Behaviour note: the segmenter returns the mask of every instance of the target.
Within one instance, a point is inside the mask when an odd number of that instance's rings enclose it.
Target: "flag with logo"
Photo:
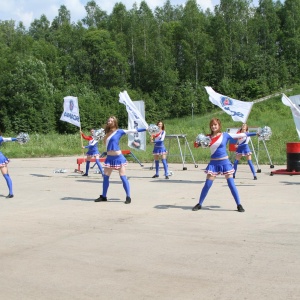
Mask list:
[[[283,92],[282,97],[282,102],[287,106],[289,106],[292,112],[293,117],[295,125],[296,125],[296,130],[300,140],[300,95],[298,95],[287,97]]]
[[[60,120],[63,121],[70,123],[76,126],[81,127],[80,121],[79,108],[78,101],[77,97],[69,96],[65,97],[64,98],[64,106],[63,104],[64,110],[61,116]]]
[[[126,91],[119,93],[119,102],[125,105],[128,115],[128,129],[143,128],[148,128],[148,124],[145,120],[145,110],[144,101],[132,101]],[[128,146],[135,149],[142,150],[146,150],[146,132],[139,132],[132,135],[128,135]]]
[[[252,108],[253,104],[253,102],[246,102],[230,98],[231,97],[225,96],[216,92],[210,87],[205,87],[205,88],[209,96],[209,100],[215,105],[219,106],[223,111],[230,115],[234,121],[239,121],[245,123],[246,123],[247,120]]]

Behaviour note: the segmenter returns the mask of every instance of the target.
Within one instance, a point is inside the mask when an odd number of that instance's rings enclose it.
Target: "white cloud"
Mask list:
[[[77,21],[78,20],[83,18],[85,14],[85,7],[84,9],[85,4],[81,3],[83,2],[79,0],[66,0],[65,2],[65,6],[66,6],[69,11],[70,9],[72,19]]]
[[[33,20],[33,14],[32,10],[31,12],[25,12],[21,9],[17,9],[15,12],[16,20],[22,21],[25,26],[28,26]],[[13,16],[12,19],[14,19]]]

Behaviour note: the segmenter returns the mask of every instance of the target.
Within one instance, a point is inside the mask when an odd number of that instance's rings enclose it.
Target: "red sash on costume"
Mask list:
[[[219,135],[213,138],[211,138],[211,141],[210,146],[214,144],[221,136],[222,134]],[[210,137],[212,136],[210,135],[209,135]]]

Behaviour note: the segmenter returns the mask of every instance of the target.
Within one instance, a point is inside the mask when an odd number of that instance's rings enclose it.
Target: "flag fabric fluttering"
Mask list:
[[[144,102],[142,101],[135,101],[135,103],[131,100],[127,92],[125,90],[124,92],[120,92],[119,97],[119,102],[125,105],[128,115],[128,129],[141,128],[148,128],[148,124],[145,120],[145,113]],[[135,136],[128,135],[128,146],[135,149],[144,150],[146,149],[146,139],[145,132],[140,132],[133,135]]]
[[[129,116],[130,116],[130,118],[138,122],[139,125],[142,125],[142,128],[148,128],[148,124],[147,123],[128,95],[127,91],[123,91],[125,92],[120,92],[119,97],[119,102],[125,105]]]
[[[146,132],[139,132],[132,135],[128,135],[128,145],[130,148],[142,150],[146,151]],[[144,119],[145,119],[145,106],[144,101],[140,100],[141,101],[133,101],[133,103],[138,110],[141,114]],[[143,124],[139,124],[136,120],[132,119],[130,115],[128,115],[128,129],[132,129],[141,128]]]
[[[292,112],[293,117],[295,125],[296,125],[296,130],[300,140],[300,95],[298,95],[287,97],[283,92],[282,97],[282,103],[287,106],[289,106]]]
[[[63,121],[70,123],[76,126],[81,127],[80,121],[79,108],[78,101],[77,97],[69,96],[65,97],[64,98],[64,110],[61,116],[60,120]]]
[[[219,106],[223,111],[230,115],[234,121],[239,121],[245,123],[246,123],[247,120],[252,108],[253,104],[253,102],[246,102],[230,98],[231,97],[225,96],[216,92],[210,87],[206,86],[205,88],[209,96],[209,100],[215,105]]]

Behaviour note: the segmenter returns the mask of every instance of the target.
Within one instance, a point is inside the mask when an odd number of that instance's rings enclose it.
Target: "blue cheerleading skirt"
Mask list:
[[[0,167],[2,167],[6,166],[9,162],[10,161],[0,150]]]
[[[114,156],[108,155],[106,158],[104,163],[104,167],[106,168],[119,169],[123,166],[127,166],[127,161],[123,154],[118,155]]]
[[[229,159],[225,159],[223,160],[211,160],[206,168],[204,172],[213,176],[222,175],[229,175],[234,173],[234,168],[232,164]]]
[[[249,144],[246,144],[242,145],[238,146],[238,147],[235,153],[237,154],[235,155],[239,155],[246,156],[251,155],[252,153],[248,145]]]
[[[154,146],[153,153],[152,151],[153,155],[163,155],[167,154],[167,150],[166,150],[165,146]]]
[[[100,153],[98,149],[91,149],[87,151],[86,154],[88,156],[93,156],[91,157],[95,156],[100,155]]]

